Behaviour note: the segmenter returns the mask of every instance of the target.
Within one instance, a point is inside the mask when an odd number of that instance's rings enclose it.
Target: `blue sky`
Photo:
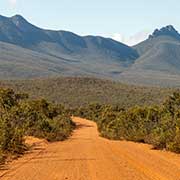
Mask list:
[[[133,44],[143,39],[151,32],[156,28],[171,24],[174,25],[177,30],[180,30],[180,0],[0,0],[0,9],[1,15],[7,16],[11,16],[15,14],[20,14],[32,23],[41,27],[50,29],[63,30],[69,30],[81,35],[85,35],[89,34],[96,35],[100,35],[110,37],[129,44]]]

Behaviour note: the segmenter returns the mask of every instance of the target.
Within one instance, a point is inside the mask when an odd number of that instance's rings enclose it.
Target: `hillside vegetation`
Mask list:
[[[32,80],[28,80],[6,81],[0,81],[0,87],[6,87],[11,88],[20,93],[25,92],[29,94],[30,98],[36,99],[40,97],[59,104],[62,104],[68,108],[72,108],[82,106],[86,106],[89,104],[94,103],[114,105],[118,105],[121,107],[130,107],[136,105],[143,105],[158,104],[162,102],[165,97],[172,93],[172,89],[153,88],[149,87],[137,86],[122,84],[117,82],[92,78],[82,78],[78,77],[74,78],[66,77],[61,77],[59,78],[40,79]]]
[[[16,93],[10,89],[0,89],[0,163],[6,158],[7,154],[18,154],[22,153],[27,149],[24,137],[28,135],[46,139],[49,141],[57,141],[66,139],[71,133],[75,125],[71,120],[69,114],[63,107],[63,106],[52,104],[43,99],[37,100],[32,100],[28,99],[28,94],[22,94]]]

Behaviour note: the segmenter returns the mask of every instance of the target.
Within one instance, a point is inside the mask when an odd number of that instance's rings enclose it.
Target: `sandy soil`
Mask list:
[[[152,150],[150,145],[148,145],[122,141],[110,141],[99,137],[95,123],[79,118],[74,118],[74,120],[77,124],[77,128],[74,132],[72,137],[68,140],[63,142],[51,143],[52,144],[36,139],[30,138],[29,140],[30,144],[34,143],[35,147],[33,151],[29,152],[24,156],[1,168],[0,173],[0,179],[5,180],[180,180],[180,155],[174,154],[169,152]]]

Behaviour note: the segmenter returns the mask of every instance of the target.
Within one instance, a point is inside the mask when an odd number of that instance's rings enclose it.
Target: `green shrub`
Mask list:
[[[111,139],[122,139],[139,142],[143,142],[147,143],[152,144],[154,148],[159,149],[165,149],[176,152],[180,153],[180,92],[179,91],[172,93],[172,95],[168,97],[162,105],[154,106],[138,107],[138,106],[127,109],[124,109],[120,107],[116,107],[95,105],[90,105],[89,108],[82,108],[78,110],[79,115],[83,115],[83,117],[91,119],[96,121],[101,136]]]
[[[22,153],[23,152],[25,148],[24,141],[24,136],[23,138],[24,133],[23,129],[21,129],[18,127],[14,126],[13,121],[13,120],[9,114],[2,114],[0,120],[0,150],[4,152],[18,153]]]
[[[43,99],[37,100],[29,100],[28,95],[24,94],[16,94],[13,90],[9,89],[0,89],[0,161],[4,159],[4,155],[7,153],[17,154],[22,153],[26,149],[24,137],[30,135],[46,139],[50,141],[57,141],[66,139],[71,133],[75,125],[71,120],[69,112],[65,110],[63,106],[50,103]]]

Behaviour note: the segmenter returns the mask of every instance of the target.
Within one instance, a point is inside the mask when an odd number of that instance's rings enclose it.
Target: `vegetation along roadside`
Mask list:
[[[34,100],[30,100],[27,94],[19,94],[15,93],[12,89],[0,89],[0,162],[4,161],[8,155],[15,155],[22,154],[27,148],[25,141],[25,136],[34,136],[40,138],[44,138],[50,142],[55,141],[60,141],[66,139],[71,133],[75,126],[71,119],[69,114],[62,105],[56,105],[48,102],[44,99]]]
[[[109,139],[120,140],[126,140],[145,143],[152,144],[155,149],[164,149],[178,153],[180,153],[180,92],[176,90],[172,95],[165,99],[161,105],[145,106],[136,106],[129,108],[122,108],[118,106],[113,106],[94,104],[89,105],[89,107],[82,107],[73,111],[78,116],[96,121],[100,135],[104,137]]]

